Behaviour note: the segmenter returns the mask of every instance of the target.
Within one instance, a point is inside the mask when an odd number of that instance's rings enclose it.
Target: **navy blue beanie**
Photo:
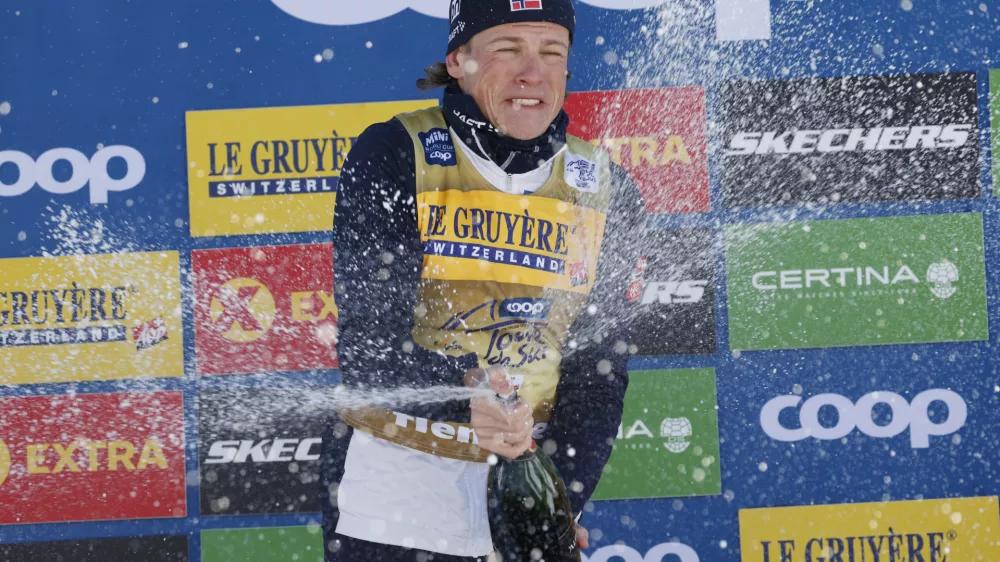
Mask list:
[[[571,43],[575,29],[575,11],[571,0],[451,0],[449,13],[450,29],[447,53],[451,52],[468,42],[473,36],[487,29],[509,23],[536,22],[548,22],[560,25],[568,29]]]

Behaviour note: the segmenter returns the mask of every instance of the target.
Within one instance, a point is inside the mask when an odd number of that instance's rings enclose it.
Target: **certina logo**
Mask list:
[[[815,130],[752,132],[740,132],[731,139],[726,155],[735,156],[779,154],[797,154],[901,150],[931,150],[960,148],[968,142],[973,125],[968,124],[897,127],[887,127]]]
[[[545,298],[514,298],[510,299],[506,299],[500,302],[499,309],[501,318],[518,318],[536,320],[542,320],[546,319],[552,303],[551,299]]]
[[[672,453],[680,453],[686,450],[690,444],[689,440],[693,434],[693,428],[689,419],[685,417],[678,418],[664,418],[660,423],[659,429],[664,449]],[[614,448],[637,449],[652,449],[654,445],[649,442],[656,437],[643,420],[637,419],[627,430],[620,423]],[[638,437],[645,437],[649,440],[630,441]]]
[[[565,181],[570,185],[583,192],[596,193],[599,187],[599,171],[596,163],[582,156],[570,153],[567,153],[565,161],[564,172]]]
[[[642,294],[641,304],[645,305],[658,304],[692,304],[702,302],[709,280],[685,280],[683,281],[667,281],[663,282],[649,281]]]
[[[251,278],[235,278],[223,284],[212,297],[210,304],[210,318],[215,328],[228,340],[239,343],[247,343],[260,339],[270,331],[278,312],[273,294],[263,283]],[[299,291],[290,293],[291,317],[292,322],[318,322],[330,317],[335,317],[337,313],[332,294],[321,291]]]
[[[123,342],[128,340],[128,330],[125,322],[129,320],[128,295],[135,291],[126,287],[80,287],[74,282],[71,288],[0,292],[0,347]]]
[[[436,128],[425,133],[421,131],[418,135],[423,145],[425,156],[425,160],[429,165],[451,166],[455,166],[457,163],[454,146],[452,142],[450,133],[446,129]]]
[[[906,287],[914,287],[922,283],[910,267],[905,264],[893,267],[886,266],[878,267],[864,266],[823,269],[761,271],[752,275],[753,288],[763,291],[801,290],[846,289],[854,290],[851,296],[865,296],[865,291],[882,287],[892,288],[898,286],[904,292],[910,292]],[[959,280],[959,270],[953,263],[945,261],[929,265],[926,274],[926,282],[932,284],[929,289],[934,296],[940,299],[946,299],[954,295],[958,289],[951,284]],[[816,293],[820,296],[846,296],[834,290],[834,294]]]
[[[166,470],[169,464],[157,439],[147,439],[140,444],[125,440],[95,441],[80,438],[68,443],[26,443],[23,474],[31,475],[42,474],[57,474],[65,472],[79,473],[113,471]],[[0,486],[11,472],[12,460],[7,446],[0,439]]]
[[[350,25],[371,22],[392,16],[408,8],[428,16],[454,19],[459,11],[459,1],[444,2],[440,0],[382,0],[367,2],[359,2],[355,0],[326,0],[319,2],[312,0],[271,0],[277,7],[294,17],[317,24],[334,25]],[[607,9],[640,9],[658,6],[668,0],[580,0],[584,3]],[[541,6],[542,0],[513,0],[510,4],[535,4]]]
[[[42,153],[36,160],[24,152],[9,150],[0,151],[0,169],[11,163],[18,171],[18,179],[11,185],[0,180],[0,197],[14,197],[26,193],[36,185],[53,194],[69,194],[79,190],[89,183],[89,198],[91,204],[108,204],[108,193],[127,191],[137,186],[144,178],[146,171],[146,163],[141,153],[132,147],[121,145],[115,145],[100,149],[90,158],[77,150],[69,148],[55,148]],[[122,178],[113,178],[108,171],[109,163],[117,158],[125,162],[127,170]],[[62,180],[56,179],[54,168],[58,161],[68,162],[71,171],[68,179]]]
[[[700,562],[700,558],[694,549],[685,544],[677,542],[669,542],[659,544],[650,548],[644,556],[635,549],[623,544],[608,545],[597,549],[589,555],[581,553],[582,562],[645,562]]]
[[[303,439],[289,438],[267,439],[258,441],[248,440],[222,440],[211,443],[205,464],[241,464],[249,462],[260,463],[317,461],[320,457],[321,438],[314,437]]]
[[[899,394],[886,391],[873,392],[862,397],[855,403],[843,396],[835,394],[821,394],[812,397],[802,403],[802,396],[792,395],[779,396],[767,402],[760,412],[760,423],[765,433],[776,441],[795,442],[811,437],[820,440],[834,440],[844,438],[856,428],[869,437],[890,438],[900,434],[909,428],[912,448],[929,448],[929,437],[950,435],[963,427],[967,418],[967,404],[957,393],[946,389],[933,389],[916,394],[911,404]],[[783,410],[797,407],[801,403],[799,414],[800,428],[788,428],[778,420]],[[948,406],[948,417],[942,421],[935,423],[929,417],[930,404],[938,400]],[[877,404],[887,404],[891,410],[892,420],[888,425],[879,425],[874,419],[874,409]],[[829,428],[819,422],[819,412],[825,405],[837,410],[837,422]]]

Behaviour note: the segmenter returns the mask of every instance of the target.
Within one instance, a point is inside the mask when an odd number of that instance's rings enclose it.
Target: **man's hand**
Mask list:
[[[508,458],[516,458],[530,448],[534,423],[531,407],[520,399],[514,407],[507,407],[492,397],[476,397],[471,400],[471,424],[476,433],[481,448]],[[465,385],[474,388],[482,385],[487,381],[495,392],[505,395],[514,392],[505,369],[501,367],[492,367],[487,370],[471,369],[464,378]]]
[[[579,548],[584,549],[589,548],[589,531],[585,528],[577,524],[575,528],[576,534],[577,544]]]

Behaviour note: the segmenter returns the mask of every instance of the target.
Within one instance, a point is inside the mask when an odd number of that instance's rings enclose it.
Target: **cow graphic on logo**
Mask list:
[[[587,284],[589,279],[586,263],[582,262],[572,263],[568,264],[568,270],[570,277],[571,286],[575,287]]]
[[[598,189],[597,167],[596,163],[581,156],[567,153],[564,169],[564,174],[566,182],[580,191],[596,193]]]
[[[634,303],[638,301],[642,295],[644,283],[644,273],[648,265],[648,257],[641,257],[637,262],[632,278],[627,288],[626,295],[628,301]]]

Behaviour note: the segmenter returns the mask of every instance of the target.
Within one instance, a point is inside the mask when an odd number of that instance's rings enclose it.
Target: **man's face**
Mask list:
[[[565,96],[567,75],[567,63],[570,43],[568,30],[560,25],[544,22],[506,24],[488,29],[474,36],[466,46],[449,54],[446,61],[450,75],[457,79],[463,91],[472,96],[488,120],[506,135],[523,140],[533,139],[543,134],[561,110]]]

